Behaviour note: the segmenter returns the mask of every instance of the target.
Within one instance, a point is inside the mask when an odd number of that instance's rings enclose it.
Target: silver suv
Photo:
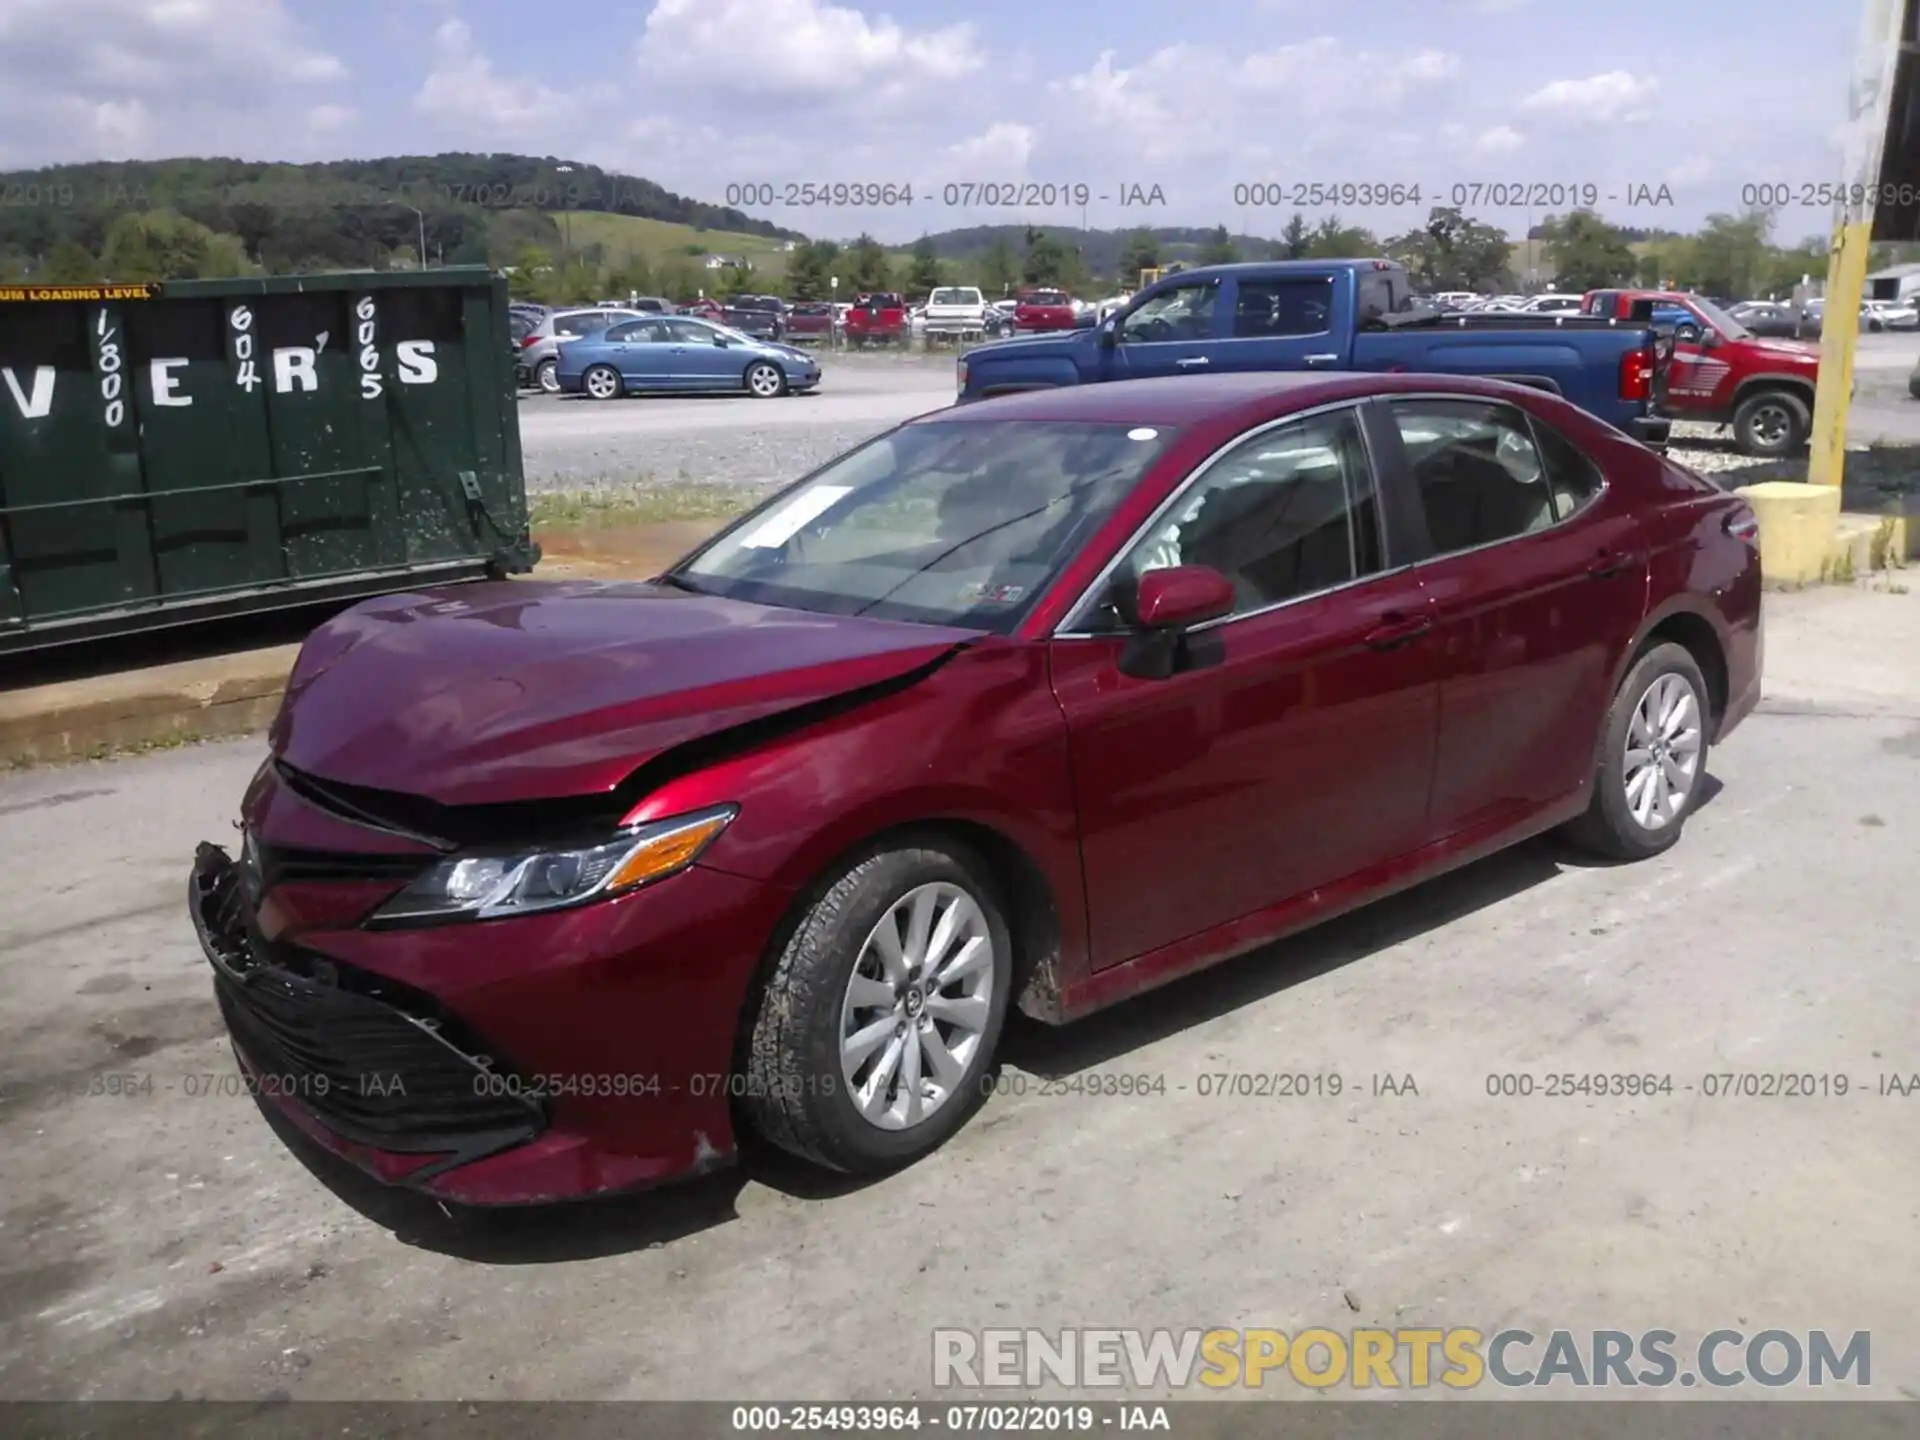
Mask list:
[[[557,394],[559,390],[556,368],[559,346],[569,341],[600,333],[614,324],[643,317],[642,312],[631,309],[603,307],[584,307],[557,311],[545,317],[522,338],[516,364],[517,378],[524,384],[530,384],[549,394]]]

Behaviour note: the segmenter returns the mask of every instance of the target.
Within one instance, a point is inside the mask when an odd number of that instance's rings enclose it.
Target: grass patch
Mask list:
[[[723,520],[745,512],[781,486],[777,485],[747,486],[680,479],[664,482],[647,480],[626,485],[537,492],[529,496],[530,526],[535,530],[609,528],[692,520]]]

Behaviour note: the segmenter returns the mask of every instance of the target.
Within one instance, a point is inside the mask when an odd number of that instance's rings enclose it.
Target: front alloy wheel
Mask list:
[[[855,963],[842,1004],[840,1053],[843,1078],[861,1116],[882,1130],[902,1130],[921,1123],[947,1104],[975,1066],[992,1006],[995,949],[982,909],[966,891],[948,882],[920,885],[896,902],[872,929]]]
[[[776,366],[768,362],[759,362],[748,369],[745,377],[747,388],[754,397],[764,399],[777,398],[786,391],[787,383],[783,372]]]
[[[932,1152],[958,1131],[981,1102],[1012,989],[1012,940],[990,871],[977,854],[942,837],[870,851],[820,889],[793,929],[759,995],[743,1061],[742,1110],[761,1136],[798,1156],[845,1173],[871,1173],[899,1167]]]

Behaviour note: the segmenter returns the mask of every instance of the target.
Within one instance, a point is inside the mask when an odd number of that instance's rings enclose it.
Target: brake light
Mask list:
[[[1725,524],[1726,532],[1749,546],[1758,549],[1759,528],[1757,518],[1750,508],[1743,505],[1728,515]]]
[[[522,348],[530,348],[538,343],[541,338],[538,334],[531,334],[531,333],[521,338],[520,344]]]
[[[1651,346],[1628,353],[1622,357],[1619,370],[1619,398],[1628,401],[1644,401],[1652,398],[1653,382],[1657,361],[1656,352]]]

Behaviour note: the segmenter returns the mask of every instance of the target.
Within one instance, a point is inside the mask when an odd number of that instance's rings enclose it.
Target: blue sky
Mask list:
[[[1082,221],[1077,205],[1022,211],[945,203],[966,182],[1086,185],[1097,195],[1157,186],[1166,203],[1145,208],[1094,201],[1083,218],[1095,226],[1225,223],[1253,234],[1277,233],[1293,206],[1235,205],[1235,187],[1256,183],[1340,185],[1420,185],[1421,205],[1306,206],[1390,234],[1462,191],[1473,214],[1514,231],[1590,186],[1617,223],[1693,227],[1709,212],[1741,209],[1745,186],[1822,183],[1836,176],[1858,21],[1856,6],[1791,0],[1120,0],[1042,5],[1018,0],[648,0],[632,5],[537,4],[526,0],[0,0],[0,169],[76,160],[211,154],[296,160],[462,149],[556,155],[613,167],[701,199],[725,203],[729,185],[870,181],[914,186],[915,204],[861,211],[777,204],[754,212],[804,233],[846,236],[865,228],[888,241],[989,220]],[[1779,240],[1825,232],[1827,211],[1794,204],[1778,215]],[[1503,203],[1495,187],[1533,191],[1545,208]],[[1666,186],[1671,201],[1632,207],[1626,196]]]

